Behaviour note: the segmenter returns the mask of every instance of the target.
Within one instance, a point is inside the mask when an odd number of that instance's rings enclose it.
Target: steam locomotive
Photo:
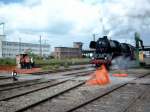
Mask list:
[[[96,67],[98,67],[102,64],[106,64],[104,65],[108,68],[111,64],[111,61],[115,58],[119,56],[122,56],[126,58],[127,57],[133,60],[134,58],[135,60],[134,50],[135,52],[135,47],[129,44],[125,43],[119,43],[118,41],[114,40],[110,40],[106,37],[108,36],[102,36],[104,37],[100,38],[96,41],[92,41],[91,40],[90,45],[89,47],[93,49],[95,49],[95,51],[93,55],[93,57],[91,61],[92,64],[95,64]]]

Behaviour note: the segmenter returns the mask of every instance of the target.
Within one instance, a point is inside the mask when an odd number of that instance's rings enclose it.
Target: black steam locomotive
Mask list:
[[[125,43],[119,43],[118,41],[114,40],[110,40],[106,37],[108,36],[103,36],[103,38],[100,38],[96,41],[91,41],[90,44],[90,48],[95,49],[94,55],[93,56],[93,60],[92,58],[91,63],[96,65],[96,67],[98,67],[102,64],[105,64],[107,68],[108,67],[111,65],[111,61],[115,58],[119,56],[129,57],[131,59],[135,59],[134,50],[135,52],[135,47],[132,46],[132,45]]]

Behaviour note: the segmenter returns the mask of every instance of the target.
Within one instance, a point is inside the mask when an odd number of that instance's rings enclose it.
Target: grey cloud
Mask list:
[[[81,0],[82,2],[87,3],[87,2],[93,6],[99,7],[99,9],[100,11],[102,7],[105,15],[102,17],[108,21],[104,22],[104,23],[106,30],[109,30],[112,38],[119,39],[130,39],[134,40],[134,32],[136,32],[136,31],[140,33],[142,38],[144,41],[144,43],[150,43],[150,36],[149,38],[150,32],[150,0]],[[31,28],[27,26],[25,29],[25,27],[21,28],[23,27],[16,29],[19,30],[20,32],[29,33],[33,33],[35,34],[39,32],[46,32],[51,34],[56,35],[59,37],[62,37],[62,35],[67,35],[74,27],[74,23],[64,20],[61,17],[60,19],[51,21],[48,21],[48,25],[39,27],[36,27],[36,23],[35,26]],[[118,12],[120,11],[114,12],[108,7],[112,5],[112,3],[115,7],[115,5],[119,5],[124,14]],[[90,32],[91,29],[91,32],[93,27],[93,30],[96,25],[94,25],[93,24],[86,29],[84,28],[83,27],[82,33],[86,33],[86,34]],[[33,5],[35,5],[33,4],[38,2],[36,2],[30,4]],[[97,22],[97,24],[101,24]],[[86,41],[86,39],[83,40]],[[73,35],[68,35],[71,36]]]
[[[130,0],[126,0],[125,2],[127,4],[123,4],[124,2],[123,2],[119,0],[113,0],[109,1],[105,1],[105,3],[103,4],[100,5],[102,6],[106,3],[108,4],[114,4],[115,2],[121,5],[121,8],[126,12],[123,14],[116,14],[110,10],[107,9],[107,7],[103,7],[101,8],[106,8],[102,10],[105,11],[107,11],[107,15],[106,12],[103,13],[106,15],[102,18],[105,18],[109,20],[104,24],[106,28],[106,29],[110,30],[111,34],[112,34],[111,36],[118,39],[120,38],[124,39],[126,38],[132,40],[134,40],[134,32],[138,31],[141,35],[142,40],[143,39],[145,44],[150,44],[150,38],[149,40],[150,30],[150,0],[145,0],[139,1],[141,0],[135,0],[131,1],[134,5],[130,5],[130,1]]]
[[[23,27],[15,29],[14,29],[11,31],[8,32],[12,32],[16,30],[22,33],[31,34],[35,34],[41,32],[45,32],[56,35],[64,35],[69,33],[73,28],[73,24],[71,22],[65,21],[58,21],[57,23],[57,21],[53,23],[49,23],[47,26],[40,28],[42,27],[36,27],[36,24],[34,28],[33,25],[30,29],[30,27],[25,28]]]
[[[7,4],[20,3],[24,1],[25,0],[0,0],[0,3]]]
[[[63,21],[58,21],[60,22],[56,22],[54,25],[53,23],[49,30],[50,33],[56,34],[60,35],[58,34],[66,34],[70,32],[68,31],[71,31],[73,27],[73,24],[71,22]]]

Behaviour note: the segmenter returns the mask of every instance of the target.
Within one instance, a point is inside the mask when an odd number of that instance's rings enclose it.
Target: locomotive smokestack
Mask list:
[[[93,34],[93,41],[95,41],[95,34]]]

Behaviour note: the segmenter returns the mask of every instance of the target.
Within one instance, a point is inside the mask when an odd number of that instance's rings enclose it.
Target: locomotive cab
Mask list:
[[[90,48],[95,49],[96,49],[96,42],[95,41],[91,41],[90,44]]]

